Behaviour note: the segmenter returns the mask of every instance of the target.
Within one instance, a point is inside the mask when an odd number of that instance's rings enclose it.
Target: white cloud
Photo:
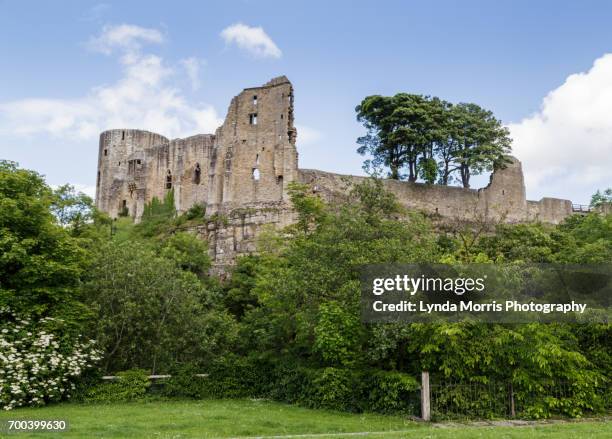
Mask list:
[[[101,34],[90,39],[88,45],[92,50],[101,52],[109,55],[116,48],[126,51],[136,51],[140,49],[143,43],[153,43],[158,44],[164,42],[164,36],[159,30],[150,28],[144,28],[139,26],[126,24],[112,26],[105,26]]]
[[[180,61],[190,81],[192,89],[195,91],[199,89],[201,85],[200,78],[200,70],[202,63],[200,60],[194,57],[190,57]]]
[[[608,187],[612,182],[612,54],[606,54],[596,60],[589,71],[570,75],[561,86],[553,90],[544,98],[540,110],[535,114],[509,126],[513,142],[514,153],[523,163],[527,188],[534,190],[540,195],[545,194],[561,197],[580,197],[572,201],[588,201],[588,194],[593,193],[596,188]]]
[[[262,27],[253,27],[240,23],[236,23],[226,28],[221,32],[221,36],[227,44],[235,44],[240,48],[248,52],[255,57],[264,58],[268,57],[273,58],[281,58],[282,52],[270,37],[266,33]]]
[[[163,41],[159,32],[153,29],[145,29],[129,25],[106,27],[104,33],[95,40],[104,43],[99,47],[108,49],[109,54],[117,47],[122,76],[116,83],[93,87],[84,97],[71,99],[30,98],[7,102],[0,102],[0,134],[28,136],[44,134],[75,139],[90,140],[106,129],[128,127],[150,130],[172,138],[201,133],[212,133],[222,122],[211,105],[189,103],[183,92],[173,84],[177,69],[168,65],[159,56],[142,52],[141,44],[145,42],[158,43]]]

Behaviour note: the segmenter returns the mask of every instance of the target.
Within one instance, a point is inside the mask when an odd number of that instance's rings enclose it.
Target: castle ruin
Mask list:
[[[212,134],[201,134],[181,139],[170,139],[152,132],[130,129],[114,129],[100,134],[96,196],[96,207],[115,219],[121,213],[128,214],[138,221],[143,214],[144,206],[155,197],[162,200],[169,191],[174,191],[175,206],[178,212],[184,212],[197,203],[204,205],[208,216],[215,213],[225,215],[226,223],[207,224],[196,228],[196,232],[209,241],[211,256],[217,266],[230,265],[237,255],[254,252],[256,236],[267,223],[281,228],[296,220],[287,193],[288,183],[296,181],[308,184],[314,192],[328,200],[343,192],[347,181],[359,181],[366,177],[346,176],[315,170],[299,169],[293,109],[294,94],[292,85],[284,75],[258,87],[245,89],[231,101],[224,123]],[[557,223],[572,213],[572,203],[568,200],[545,198],[539,201],[526,200],[524,180],[520,162],[514,158],[507,167],[494,172],[487,187],[479,189],[385,180],[384,186],[396,195],[399,202],[407,208],[420,210],[446,218],[472,218],[477,215],[487,218],[509,222],[539,221]]]

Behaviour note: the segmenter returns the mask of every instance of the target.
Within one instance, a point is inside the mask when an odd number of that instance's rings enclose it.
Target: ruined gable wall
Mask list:
[[[262,203],[282,203],[286,201],[287,184],[295,178],[297,171],[297,152],[295,146],[295,129],[293,125],[293,90],[289,81],[284,77],[279,77],[260,87],[246,89],[232,100],[224,124],[216,131],[216,142],[211,172],[213,176],[209,190],[209,204],[213,211],[222,210],[226,211],[237,207],[252,206]]]

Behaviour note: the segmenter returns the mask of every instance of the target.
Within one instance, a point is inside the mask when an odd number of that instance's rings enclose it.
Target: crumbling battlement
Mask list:
[[[408,182],[393,180],[383,180],[386,190],[394,193],[400,203],[406,208],[424,211],[450,219],[478,219],[487,218],[493,221],[500,221],[511,223],[537,221],[552,223],[558,223],[572,213],[572,203],[568,200],[545,198],[539,201],[526,200],[524,180],[520,161],[514,157],[506,168],[497,170],[492,174],[488,185],[480,189],[468,189],[461,187]],[[342,175],[316,170],[299,169],[299,180],[312,186],[314,192],[319,193],[326,199],[330,200],[344,192],[348,182],[358,182],[368,177]]]
[[[106,131],[100,134],[96,198],[96,207],[114,217],[126,213],[138,221],[142,215],[145,204],[154,198],[163,199],[168,191],[173,191],[177,210],[181,213],[196,204],[205,204],[207,214],[222,213],[227,219],[226,223],[203,226],[195,231],[210,242],[211,255],[217,265],[231,264],[237,255],[255,251],[255,238],[264,225],[285,226],[296,220],[287,196],[287,187],[290,182],[297,181],[309,184],[314,192],[329,200],[345,192],[347,181],[359,181],[366,177],[346,176],[315,170],[298,169],[298,156],[295,144],[297,132],[294,126],[293,101],[293,87],[286,77],[280,76],[259,87],[248,88],[232,99],[224,123],[212,134],[201,134],[182,139],[170,140],[161,135],[142,130],[120,129]],[[526,200],[524,180],[520,162],[514,158],[507,167],[494,172],[487,188],[475,189],[387,180],[383,183],[405,207],[438,214],[442,217],[467,219],[482,217],[509,222],[539,221],[558,223],[572,213],[572,203],[567,200],[545,198],[539,201]]]

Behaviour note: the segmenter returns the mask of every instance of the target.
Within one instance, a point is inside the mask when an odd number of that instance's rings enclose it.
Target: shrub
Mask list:
[[[162,394],[171,397],[193,398],[197,399],[202,398],[206,395],[206,381],[208,377],[197,375],[202,374],[202,370],[198,367],[191,364],[187,364],[172,370],[171,378],[166,381],[162,389]]]
[[[308,369],[294,362],[283,362],[274,369],[274,375],[272,379],[273,384],[268,395],[272,399],[288,403],[298,403],[307,404],[308,400],[308,390],[315,373],[314,369]]]
[[[408,412],[416,414],[419,401],[417,392],[420,386],[417,380],[410,375],[398,372],[374,371],[367,380],[368,384],[367,410],[384,413]]]
[[[241,357],[234,355],[216,358],[209,366],[204,369],[193,364],[184,365],[174,370],[171,378],[165,383],[162,393],[167,396],[176,397],[203,398],[229,398],[252,397],[266,397],[270,392],[274,381],[272,368],[265,362],[257,360],[252,357]],[[197,376],[205,372],[207,376]]]
[[[183,215],[184,215],[185,219],[189,220],[202,219],[204,218],[206,212],[206,208],[205,204],[201,203],[196,203],[187,210]]]
[[[306,404],[313,408],[323,408],[336,410],[355,411],[362,411],[361,394],[361,380],[359,380],[357,374],[351,370],[329,367],[321,369],[315,371],[312,379],[308,384]]]
[[[85,394],[85,402],[117,402],[138,400],[144,397],[150,385],[148,374],[145,370],[139,369],[134,369],[117,373],[118,378],[112,381],[100,383],[90,388]]]
[[[34,319],[27,317],[14,315],[8,308],[0,309],[0,406],[7,411],[15,407],[31,405],[41,405],[51,401],[58,401],[69,395],[75,387],[75,381],[84,370],[93,367],[93,363],[100,359],[99,352],[95,349],[93,340],[85,341],[62,333],[63,320],[50,318]]]
[[[270,371],[265,364],[259,364],[255,359],[246,357],[240,357],[233,355],[216,359],[209,368],[209,376],[203,383],[203,396],[218,398],[259,397],[265,396],[269,389],[270,384],[269,379],[270,375]]]

